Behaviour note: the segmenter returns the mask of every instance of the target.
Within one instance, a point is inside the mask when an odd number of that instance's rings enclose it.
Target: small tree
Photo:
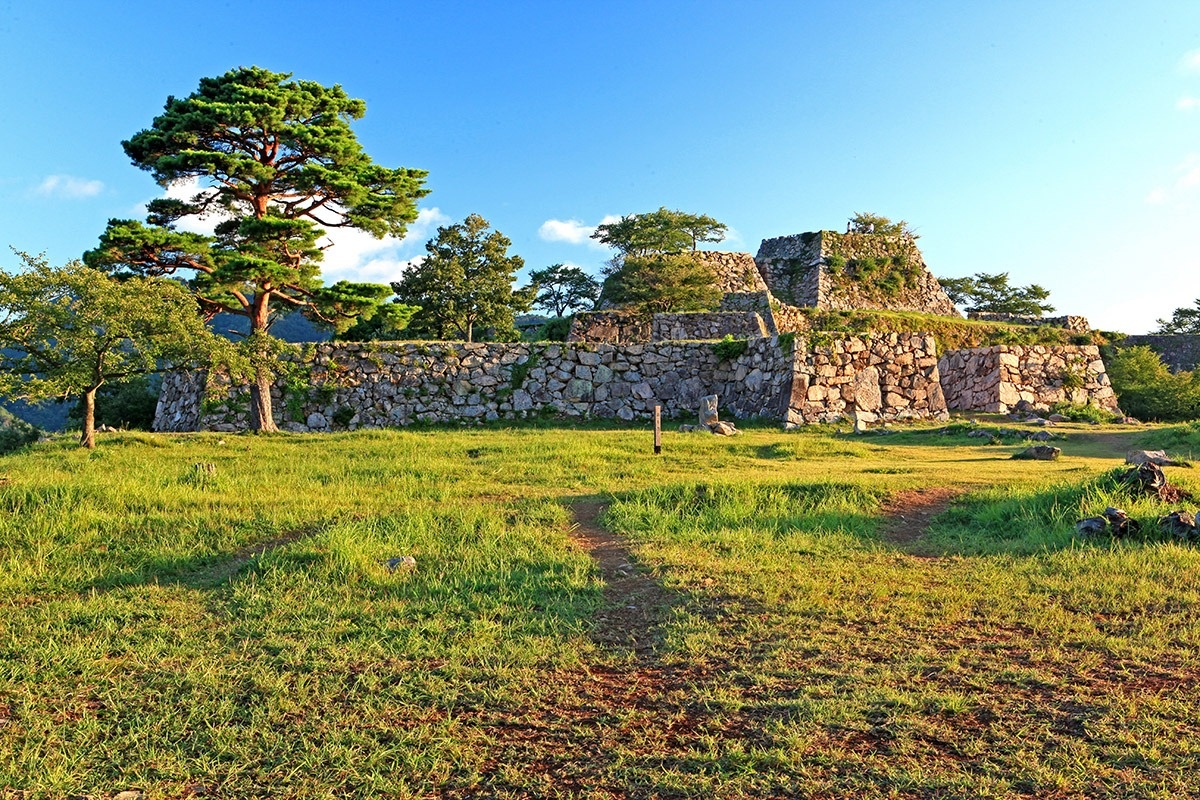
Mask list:
[[[618,250],[621,256],[642,256],[654,253],[672,253],[696,249],[701,242],[719,242],[724,239],[727,226],[706,215],[697,215],[661,207],[658,211],[624,216],[618,222],[600,225],[591,237]]]
[[[36,401],[77,396],[82,398],[82,447],[95,447],[95,399],[98,390],[107,383],[161,371],[169,367],[200,367],[218,358],[230,360],[229,344],[210,332],[197,312],[195,299],[182,287],[173,282],[137,277],[119,280],[74,261],[60,268],[51,267],[43,257],[20,253],[26,272],[0,273],[0,387],[6,396]]]
[[[690,253],[660,253],[641,256],[626,256],[618,269],[605,280],[602,296],[611,304],[636,310],[645,314],[710,310],[717,306],[721,297],[716,275],[708,264],[697,259]]]
[[[623,216],[618,222],[599,226],[591,237],[618,250],[605,271],[606,276],[601,292],[601,300],[606,303],[635,309],[644,313],[705,310],[716,306],[721,298],[713,268],[693,255],[700,242],[718,242],[723,240],[727,227],[713,218],[661,207],[655,212]]]
[[[536,287],[532,286],[517,290],[513,289],[516,272],[524,266],[523,258],[506,253],[511,241],[498,231],[489,231],[490,223],[478,214],[470,214],[463,222],[439,228],[435,238],[426,243],[427,257],[419,264],[409,269],[400,281],[391,284],[401,303],[419,306],[410,323],[410,329],[433,338],[446,339],[456,335],[471,343],[479,331],[488,328],[507,334],[513,332],[515,315],[529,310],[534,300]]]
[[[428,192],[423,188],[424,170],[379,167],[364,153],[349,124],[365,114],[365,102],[349,97],[341,87],[289,79],[291,75],[249,66],[201,81],[197,90],[185,98],[168,97],[163,113],[123,144],[126,154],[164,188],[183,180],[198,180],[203,188],[186,201],[162,197],[149,203],[148,225],[132,220],[111,220],[97,248],[84,256],[88,264],[120,273],[156,276],[186,274],[205,314],[227,312],[249,318],[248,346],[254,348],[255,377],[251,389],[251,424],[257,431],[275,431],[269,388],[274,377],[268,330],[279,307],[301,311],[341,331],[358,319],[392,311],[381,303],[390,293],[385,286],[344,282],[324,288],[319,278],[320,238],[324,228],[352,227],[377,236],[401,236],[417,215],[416,201]],[[211,216],[221,219],[213,237],[181,232],[174,227],[182,218]]]
[[[1048,290],[1036,284],[1020,287],[1009,286],[1009,273],[990,274],[978,273],[972,278],[938,278],[939,282],[956,305],[971,304],[965,309],[970,312],[997,313],[1036,317],[1054,311],[1054,306],[1044,302],[1049,296]]]
[[[1174,334],[1195,334],[1200,333],[1200,299],[1196,299],[1193,308],[1182,307],[1175,309],[1170,320],[1156,319],[1159,329],[1154,333],[1167,335]]]
[[[600,288],[599,282],[578,267],[564,265],[559,263],[542,270],[535,270],[530,273],[531,284],[537,287],[537,294],[534,305],[552,312],[557,317],[566,316],[568,312],[590,307],[594,304]]]

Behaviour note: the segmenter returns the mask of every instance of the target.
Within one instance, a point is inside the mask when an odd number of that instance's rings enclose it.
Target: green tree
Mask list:
[[[433,338],[446,339],[456,336],[471,342],[480,331],[490,328],[502,335],[510,335],[514,330],[514,315],[530,310],[537,289],[533,285],[516,291],[513,287],[516,273],[524,264],[522,257],[506,253],[512,242],[499,231],[491,230],[489,222],[478,214],[470,214],[463,222],[439,228],[436,237],[426,243],[427,255],[421,263],[410,268],[401,280],[391,285],[401,303],[420,307],[409,324],[412,330]]]
[[[657,211],[623,216],[619,221],[599,226],[591,237],[618,250],[621,256],[643,256],[653,253],[673,253],[696,249],[701,242],[721,242],[724,238],[728,227],[709,216],[691,214],[661,207]]]
[[[720,293],[716,286],[716,276],[710,266],[693,255],[699,243],[723,241],[727,227],[713,218],[660,207],[658,211],[624,216],[617,222],[599,226],[592,237],[618,251],[607,267],[599,302],[635,309],[643,313],[706,310],[719,303]]]
[[[84,255],[88,264],[124,274],[163,276],[184,271],[205,315],[227,312],[247,317],[251,323],[247,346],[254,350],[255,375],[251,387],[253,428],[262,431],[275,430],[269,389],[274,376],[269,328],[279,310],[300,310],[340,332],[359,318],[395,314],[385,286],[344,282],[325,288],[319,278],[320,237],[326,228],[352,227],[378,236],[401,236],[417,215],[416,200],[425,195],[423,170],[379,167],[364,153],[349,123],[365,115],[364,101],[348,97],[341,87],[291,80],[291,75],[253,67],[234,69],[219,77],[202,79],[197,90],[185,98],[168,97],[163,113],[122,145],[128,157],[165,188],[184,180],[197,180],[202,188],[188,200],[164,198],[151,201],[146,224],[132,220],[111,220],[96,249]],[[184,218],[218,217],[213,238],[175,229]]]
[[[1170,320],[1156,319],[1159,328],[1154,333],[1159,334],[1193,334],[1200,333],[1200,299],[1196,299],[1193,308],[1182,307],[1175,309]]]
[[[689,253],[659,253],[642,256],[626,256],[618,268],[605,281],[602,297],[609,303],[646,314],[710,310],[719,304],[721,295],[714,272],[707,264],[698,260]]]
[[[542,270],[535,270],[530,273],[530,282],[538,289],[534,305],[552,312],[557,317],[565,317],[569,311],[592,307],[600,290],[600,283],[578,267],[566,265],[559,263]]]
[[[938,278],[939,282],[956,305],[971,304],[965,308],[970,312],[997,313],[1036,317],[1054,311],[1054,306],[1044,302],[1049,296],[1049,291],[1037,284],[1020,287],[1010,286],[1008,273],[991,274],[978,273],[971,278]]]
[[[43,257],[18,254],[24,263],[25,271],[0,273],[0,394],[33,401],[81,397],[83,405],[81,445],[89,449],[95,446],[95,399],[98,390],[107,383],[161,371],[169,367],[200,367],[218,360],[231,361],[228,343],[210,332],[197,312],[195,299],[175,282],[137,276],[120,280],[75,261],[60,268],[51,267]]]

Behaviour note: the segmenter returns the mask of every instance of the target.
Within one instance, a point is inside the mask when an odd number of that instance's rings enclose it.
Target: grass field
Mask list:
[[[750,425],[737,437],[666,433],[662,456],[652,455],[649,431],[598,424],[572,430],[543,423],[527,427],[363,432],[312,436],[106,435],[92,454],[55,440],[0,462],[0,798],[110,797],[134,789],[146,798],[701,797],[897,797],[1178,798],[1197,794],[1200,755],[1200,549],[1167,541],[1078,541],[1072,523],[1116,504],[1149,524],[1171,508],[1125,495],[1110,479],[1127,448],[1147,445],[1200,453],[1200,429],[1061,426],[1063,457],[1054,463],[1010,460],[1023,445],[982,445],[957,426],[858,436],[824,428],[791,433]],[[580,537],[586,509],[599,507],[598,521],[632,569],[598,567]],[[905,506],[921,490],[941,490],[955,501],[928,521]],[[1171,481],[1200,492],[1189,469],[1168,469]],[[388,559],[413,556],[418,567],[389,570]]]

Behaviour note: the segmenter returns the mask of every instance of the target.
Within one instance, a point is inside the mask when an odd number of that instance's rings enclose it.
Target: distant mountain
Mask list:
[[[74,401],[50,401],[34,404],[21,400],[6,400],[0,402],[1,408],[33,425],[46,431],[62,431],[67,425],[68,410],[74,405]]]
[[[317,325],[300,313],[291,313],[278,320],[272,327],[270,331],[273,336],[284,341],[292,343],[325,342],[331,339],[331,332]],[[249,320],[243,316],[231,314],[219,314],[210,322],[210,327],[217,333],[227,338],[235,340],[249,334]]]

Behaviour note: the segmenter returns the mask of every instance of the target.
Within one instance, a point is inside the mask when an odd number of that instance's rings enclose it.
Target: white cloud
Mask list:
[[[54,197],[70,199],[78,199],[96,196],[105,188],[104,183],[98,180],[90,180],[68,175],[52,175],[45,178],[35,190],[37,194],[48,197]]]
[[[1185,54],[1180,61],[1180,69],[1185,72],[1196,73],[1200,73],[1200,50],[1192,50]]]
[[[420,209],[416,220],[408,226],[404,238],[387,236],[379,240],[365,231],[349,228],[328,228],[317,243],[325,249],[321,269],[324,282],[329,285],[339,280],[383,283],[398,280],[407,269],[423,260],[423,245],[431,236],[434,228],[450,221],[437,207]],[[211,236],[223,216],[216,213],[204,217],[186,216],[177,223],[177,229]],[[170,184],[163,195],[169,198],[190,201],[204,189],[198,178],[190,178]],[[147,208],[143,203],[134,212],[135,218],[145,218]]]
[[[1177,110],[1184,111],[1192,111],[1200,109],[1200,98],[1189,96],[1183,96],[1177,101],[1175,106]]]
[[[1143,201],[1149,205],[1163,205],[1169,200],[1169,192],[1165,188],[1158,187],[1149,192]]]
[[[610,224],[620,220],[619,216],[607,215],[596,225],[588,225],[574,218],[566,220],[551,219],[544,222],[538,229],[539,238],[545,241],[554,242],[564,242],[577,245],[583,244],[603,250],[606,246],[591,238],[599,225]]]
[[[378,239],[363,231],[346,228],[328,229],[320,244],[326,247],[322,264],[322,275],[327,285],[342,280],[383,283],[399,280],[406,270],[424,260],[423,245],[431,236],[435,227],[448,223],[450,219],[436,207],[420,210],[416,221],[408,226],[406,234],[403,238],[389,237]]]

